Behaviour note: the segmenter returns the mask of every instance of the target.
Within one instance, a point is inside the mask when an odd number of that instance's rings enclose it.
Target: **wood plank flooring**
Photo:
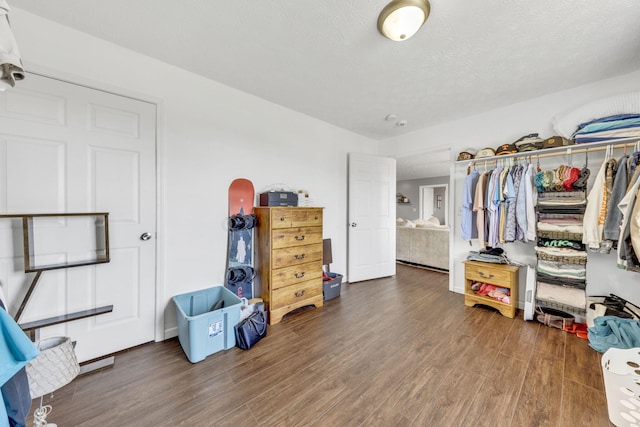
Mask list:
[[[310,309],[286,316],[280,324],[269,327],[268,336],[249,352],[235,348],[217,353],[194,365],[188,362],[177,339],[143,345],[116,355],[115,366],[82,376],[44,400],[54,408],[47,420],[65,426],[484,426],[567,427],[584,426],[609,426],[600,360],[602,355],[588,347],[588,342],[570,334],[532,322],[523,322],[521,311],[516,319],[509,319],[490,309],[464,306],[463,296],[448,291],[448,274],[398,264],[395,277],[343,285],[341,297],[326,302],[322,309]]]

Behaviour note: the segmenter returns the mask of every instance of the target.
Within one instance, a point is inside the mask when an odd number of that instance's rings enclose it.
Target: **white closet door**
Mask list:
[[[41,338],[63,334],[77,341],[76,352],[82,362],[153,340],[155,323],[156,191],[155,175],[156,105],[49,78],[29,74],[16,88],[0,93],[0,203],[0,213],[109,212],[111,263],[43,272],[31,300],[20,319],[21,323],[112,304],[114,312],[42,329]],[[1,220],[0,225],[0,280],[14,315],[34,274],[24,274],[20,223],[16,220]],[[41,249],[54,262],[64,262],[70,255],[55,239],[67,239],[71,248],[75,239],[83,239],[69,230],[64,220],[50,220],[41,224],[41,232],[50,235],[51,253],[47,253],[46,240]],[[142,233],[149,233],[153,238],[141,241]]]

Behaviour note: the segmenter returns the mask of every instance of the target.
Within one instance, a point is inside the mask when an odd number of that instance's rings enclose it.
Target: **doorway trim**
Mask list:
[[[421,219],[424,219],[424,204],[425,200],[423,198],[425,189],[445,188],[444,199],[442,201],[442,207],[444,210],[444,223],[441,225],[448,225],[449,221],[448,215],[449,209],[448,210],[449,190],[448,192],[449,184],[431,184],[427,185],[419,185],[419,214]]]

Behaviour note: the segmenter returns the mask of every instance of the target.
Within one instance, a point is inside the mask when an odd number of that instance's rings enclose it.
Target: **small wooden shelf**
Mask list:
[[[65,263],[45,265],[38,265],[37,269],[33,269],[25,270],[26,273],[33,272],[46,271],[51,270],[69,268],[93,265],[111,262],[107,259],[97,259],[92,261],[82,261]]]
[[[0,218],[14,218],[21,219],[23,240],[25,273],[36,273],[15,316],[15,321],[19,321],[35,289],[41,274],[45,271],[106,263],[110,262],[108,212],[91,212],[87,213],[50,213],[28,214],[2,214]],[[79,259],[73,259],[63,263],[46,264],[39,261],[40,255],[36,247],[36,229],[34,221],[43,220],[55,220],[56,218],[67,227],[76,228],[80,227],[80,235],[84,236],[88,230],[90,234],[89,240],[91,252],[94,256],[86,256],[83,251]],[[110,305],[26,323],[20,325],[23,330],[36,333],[40,328],[109,312],[113,310],[114,306]],[[57,237],[48,239],[55,242]]]
[[[518,309],[518,278],[519,266],[503,264],[496,264],[474,261],[464,261],[465,267],[465,305],[472,306],[479,304],[485,305],[499,310],[502,315],[510,318],[514,318]],[[490,297],[476,294],[471,288],[472,282],[482,282],[509,289],[510,293],[510,303],[508,304]]]
[[[81,311],[62,315],[20,324],[21,329],[26,332],[49,326],[98,315],[108,313],[113,311],[113,305],[106,306]]]

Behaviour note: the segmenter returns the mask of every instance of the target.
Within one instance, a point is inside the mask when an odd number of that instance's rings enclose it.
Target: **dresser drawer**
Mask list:
[[[271,310],[274,310],[283,307],[301,302],[305,300],[322,294],[322,278],[307,281],[277,289],[272,290],[272,299],[270,303]]]
[[[272,229],[288,228],[295,227],[316,226],[321,227],[323,222],[322,209],[320,208],[273,208],[271,215],[271,225]]]
[[[272,271],[272,288],[277,289],[296,283],[313,279],[317,279],[322,277],[322,267],[321,260],[315,261],[299,265],[277,269]]]
[[[502,268],[489,265],[486,266],[482,265],[466,263],[465,266],[465,275],[466,279],[487,283],[509,288],[511,287],[511,272]]]
[[[322,231],[321,227],[296,227],[298,228],[277,229],[272,231],[272,246],[274,249],[314,244],[322,244]]]
[[[271,264],[271,269],[277,269],[307,263],[313,261],[322,260],[323,250],[322,244],[306,245],[302,246],[273,249],[272,253]]]

